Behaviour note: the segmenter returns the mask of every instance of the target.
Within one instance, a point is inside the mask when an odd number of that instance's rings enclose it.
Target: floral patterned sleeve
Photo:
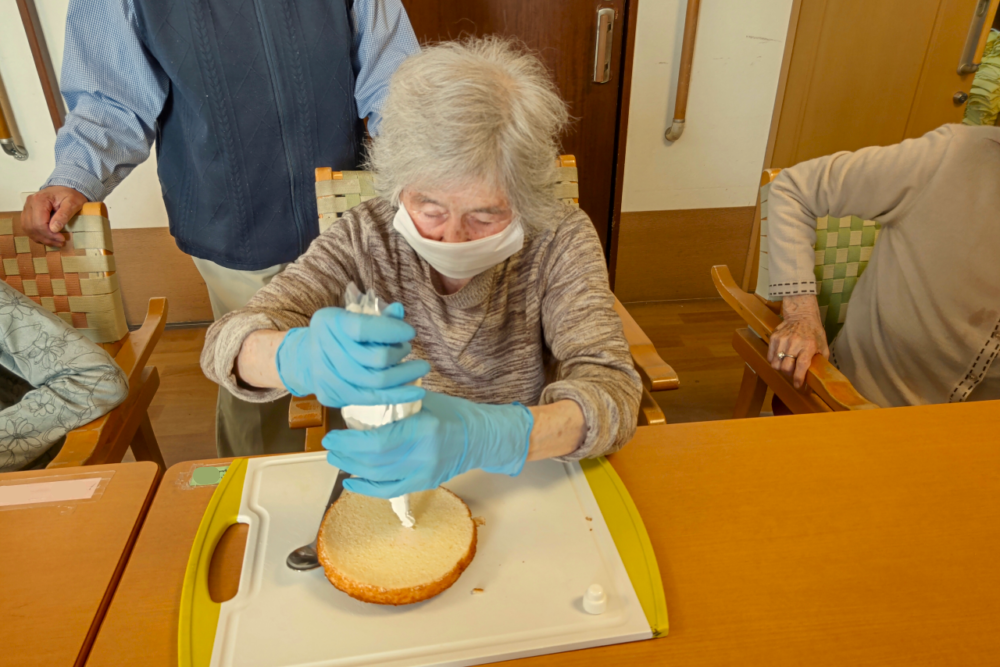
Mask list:
[[[122,402],[128,394],[127,377],[107,353],[64,322],[4,283],[0,281],[0,365],[10,373],[23,379],[32,387],[19,401],[0,411],[0,472],[23,468],[43,455],[69,431],[103,415]]]

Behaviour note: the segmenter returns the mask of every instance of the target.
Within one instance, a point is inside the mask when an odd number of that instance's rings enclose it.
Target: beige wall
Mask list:
[[[622,212],[754,206],[774,104],[792,0],[703,0],[697,33],[685,132],[677,142],[669,143],[663,136],[672,116],[686,4],[683,0],[639,0],[627,139]]]
[[[758,184],[768,138],[793,0],[703,0],[698,25],[685,132],[677,142],[667,142],[663,135],[672,117],[686,7],[685,0],[639,0],[616,276],[616,292],[623,301],[699,298],[715,295],[708,271],[713,264],[728,264],[736,276],[742,275]]]

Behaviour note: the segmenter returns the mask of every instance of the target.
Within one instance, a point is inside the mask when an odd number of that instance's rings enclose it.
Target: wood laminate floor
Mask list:
[[[733,332],[743,321],[720,299],[685,301],[627,304],[628,309],[653,342],[663,359],[672,365],[679,374],[681,386],[678,390],[658,393],[656,397],[670,423],[727,419],[731,417],[739,387],[743,365],[731,346]],[[215,457],[215,409],[218,388],[201,373],[199,358],[205,335],[205,328],[167,330],[163,335],[150,361],[159,370],[161,384],[150,410],[151,421],[167,466],[182,461]]]
[[[628,310],[652,341],[662,358],[678,372],[681,384],[680,389],[653,394],[670,423],[731,419],[745,365],[732,347],[733,332],[744,325],[744,321],[721,299],[701,299],[697,300],[625,304]],[[765,400],[765,411],[770,409],[770,397]]]

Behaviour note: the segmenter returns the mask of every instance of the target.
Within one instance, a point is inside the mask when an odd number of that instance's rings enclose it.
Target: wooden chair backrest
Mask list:
[[[44,308],[55,314],[93,341],[100,344],[114,354],[128,331],[116,268],[110,226],[105,205],[101,203],[86,203],[79,214],[68,223],[63,234],[67,241],[62,248],[46,247],[29,239],[21,228],[19,212],[0,213],[0,278]]]
[[[879,223],[863,220],[857,216],[834,217],[826,216],[817,219],[817,240],[814,247],[816,288],[821,315],[828,340],[832,342],[845,322],[850,298],[860,277],[866,269],[881,228]],[[780,297],[773,299],[769,292],[768,201],[771,184],[781,169],[763,171],[758,203],[759,234],[756,239],[757,249],[755,262],[757,269],[755,293],[776,312],[780,312]]]

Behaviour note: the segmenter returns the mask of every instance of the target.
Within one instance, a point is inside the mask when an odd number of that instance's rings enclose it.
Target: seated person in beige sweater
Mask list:
[[[106,352],[56,316],[36,304],[4,282],[0,282],[0,472],[31,468],[43,468],[57,455],[68,432],[103,415],[126,399],[128,393],[127,377]]]
[[[575,460],[614,452],[632,438],[642,389],[613,303],[601,245],[587,214],[554,198],[559,136],[568,114],[541,62],[503,40],[487,39],[433,46],[405,61],[392,78],[380,132],[371,145],[370,161],[380,195],[350,210],[242,309],[224,316],[209,329],[201,361],[205,374],[245,401],[272,401],[289,391],[300,396],[314,393],[327,406],[396,404],[423,399],[420,413],[371,431],[332,431],[324,440],[330,462],[357,476],[346,487],[384,498],[433,487],[462,472],[477,468],[516,476],[528,459]],[[391,303],[387,318],[343,311],[344,289],[352,282]]]
[[[774,367],[794,377],[794,385],[801,387],[814,354],[822,354],[841,370],[863,396],[883,407],[980,400],[1000,399],[1000,363],[994,363],[1000,347],[1000,128],[946,125],[922,137],[886,147],[873,147],[812,160],[782,171],[771,186],[769,205],[770,294],[782,296],[784,320],[770,340],[769,359]],[[883,224],[869,264],[855,287],[844,326],[829,348],[819,315],[813,270],[817,218],[828,215],[838,217],[854,215]]]

